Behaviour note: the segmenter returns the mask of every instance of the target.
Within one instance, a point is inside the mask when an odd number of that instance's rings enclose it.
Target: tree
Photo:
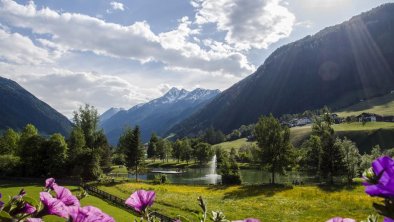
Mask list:
[[[305,155],[303,159],[302,163],[307,172],[310,174],[318,176],[320,171],[320,168],[322,160],[322,143],[319,137],[315,135],[311,135],[308,140],[307,140],[303,143],[301,147],[305,151]]]
[[[74,127],[72,130],[68,140],[68,161],[67,159],[68,165],[68,169],[72,176],[81,176],[84,167],[86,167],[85,163],[81,162],[81,157],[86,155],[85,152],[87,148],[86,146],[85,139],[82,129],[78,127]]]
[[[13,155],[17,153],[18,151],[18,146],[20,138],[19,134],[12,129],[7,129],[3,134],[1,138],[0,139],[0,155],[9,154]]]
[[[220,130],[216,131],[213,127],[209,127],[205,132],[202,137],[203,141],[205,141],[205,142],[213,145],[216,144],[220,143],[225,141],[226,137]]]
[[[207,143],[199,143],[196,147],[196,155],[198,162],[199,160],[200,165],[204,164],[202,163],[207,163],[213,155],[213,150],[211,149],[211,145]]]
[[[337,139],[334,145],[334,146],[338,146],[342,153],[342,155],[344,166],[344,170],[346,174],[349,185],[351,183],[353,178],[356,177],[359,169],[359,165],[361,160],[361,156],[357,147],[355,143],[350,140],[346,138],[342,140],[338,138]]]
[[[96,132],[94,144],[94,150],[97,150],[99,154],[100,158],[100,165],[102,169],[109,170],[109,169],[111,166],[111,156],[112,154],[110,146],[106,137],[103,130],[99,130],[101,131]]]
[[[182,141],[181,158],[182,161],[186,161],[188,166],[189,161],[192,159],[193,154],[193,150],[190,144],[190,141],[187,139],[183,139]]]
[[[138,181],[138,168],[139,166],[142,162],[144,157],[143,148],[140,139],[140,130],[138,126],[137,126],[132,130],[131,128],[127,127],[124,131],[120,138],[119,143],[119,149],[123,150],[126,158],[126,165],[130,171],[133,166],[135,169],[136,181]]]
[[[334,176],[339,175],[341,170],[343,167],[343,162],[340,149],[338,146],[334,146],[335,140],[335,133],[332,127],[333,121],[330,115],[327,113],[321,118],[316,118],[312,126],[312,134],[317,136],[320,138],[322,146],[321,158],[320,169],[320,174],[324,177],[328,179],[331,184],[335,183],[334,182]]]
[[[51,136],[48,141],[47,141],[43,144],[45,151],[45,158],[43,161],[43,165],[45,169],[46,176],[51,177],[60,177],[64,175],[65,171],[64,167],[66,163],[67,157],[67,151],[68,149],[67,144],[64,138],[61,134],[56,133]]]
[[[25,146],[25,142],[30,138],[38,135],[38,131],[36,127],[35,126],[31,124],[27,124],[22,131],[19,142],[18,146],[18,150],[17,154],[20,156],[21,156],[22,148],[23,147]]]
[[[240,170],[238,164],[235,159],[231,158],[230,159],[226,158],[224,158],[220,164],[219,167],[219,173],[222,177],[222,183],[228,185],[241,184],[242,182],[240,174]]]
[[[75,127],[80,128],[83,132],[85,138],[86,146],[93,149],[95,140],[96,133],[98,129],[98,124],[99,118],[98,113],[94,106],[91,106],[87,104],[86,103],[84,107],[81,106],[78,111],[74,111],[73,121],[75,125]]]
[[[23,142],[21,147],[21,151],[20,155],[22,167],[22,172],[23,176],[32,177],[36,177],[45,176],[45,172],[43,166],[45,155],[46,157],[45,151],[43,148],[43,144],[45,143],[45,139],[42,136],[30,134],[30,137],[24,137]]]
[[[157,147],[158,139],[156,134],[154,133],[152,133],[150,140],[148,144],[147,155],[148,158],[153,158],[153,160],[154,162],[157,155],[156,150],[157,152]]]
[[[164,150],[165,156],[167,163],[169,160],[170,155],[171,157],[172,151],[172,142],[166,139],[164,141]]]
[[[272,176],[271,183],[275,184],[275,173],[284,173],[285,168],[287,167],[290,162],[291,157],[292,153],[292,146],[290,143],[290,130],[286,127],[282,127],[278,120],[271,115],[267,117],[261,117],[255,127],[255,134],[259,148],[260,148],[261,165],[268,168]]]
[[[383,154],[382,150],[380,146],[381,145],[376,145],[372,148],[371,152],[371,156],[373,160],[374,160],[382,156]]]
[[[177,159],[178,164],[179,162],[180,161],[183,147],[183,141],[182,141],[178,139],[173,145],[172,154],[173,158]]]
[[[111,152],[106,138],[102,130],[98,129],[98,124],[99,118],[97,110],[92,106],[87,104],[83,107],[81,106],[78,111],[75,111],[73,119],[74,127],[69,139],[70,155],[69,162],[73,170],[73,175],[78,176],[85,175],[90,179],[98,177],[101,170],[100,166],[107,168],[111,162],[109,156]],[[84,161],[80,162],[82,158]]]
[[[161,138],[159,139],[158,140],[158,141],[156,145],[156,153],[158,158],[164,162],[165,158],[166,158],[165,151],[165,140]]]

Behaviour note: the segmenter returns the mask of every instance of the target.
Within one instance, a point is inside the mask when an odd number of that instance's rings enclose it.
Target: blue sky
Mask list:
[[[191,90],[197,87],[223,90],[254,72],[276,48],[317,32],[325,27],[343,22],[358,14],[390,1],[384,0],[183,0],[48,0],[33,1],[18,0],[0,0],[0,71],[0,75],[15,80],[38,97],[69,117],[78,106],[87,103],[96,106],[100,113],[111,107],[122,107],[127,108],[160,96],[170,88],[174,86]]]

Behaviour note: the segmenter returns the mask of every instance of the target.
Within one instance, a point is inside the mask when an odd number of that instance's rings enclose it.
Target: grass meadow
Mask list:
[[[0,192],[3,196],[2,200],[5,202],[9,200],[8,198],[18,194],[21,189],[24,188],[28,196],[37,200],[39,200],[39,194],[43,189],[44,179],[42,184],[25,182],[16,182],[12,181],[0,180]],[[89,205],[94,206],[113,217],[116,221],[121,222],[133,221],[137,218],[134,215],[107,202],[101,199],[90,195],[85,198],[81,200],[82,206],[87,206]],[[59,218],[51,216],[44,218],[44,222],[64,222],[64,219]],[[73,192],[78,192],[78,187],[72,186],[65,186]]]
[[[198,186],[176,185],[165,184],[163,185],[156,185],[144,183],[125,183],[113,185],[101,186],[99,188],[107,192],[125,199],[133,192],[139,189],[154,190],[157,194],[155,203],[152,208],[172,217],[180,215],[184,216],[191,221],[196,221],[196,217],[192,214],[199,212],[199,207],[196,199],[201,196],[207,201],[209,212],[218,210],[223,211],[228,219],[233,220],[252,217],[261,219],[263,221],[325,221],[330,218],[335,216],[350,217],[358,220],[365,219],[369,214],[373,213],[372,203],[377,200],[368,196],[364,193],[364,189],[361,185],[357,185],[350,187],[340,187],[296,186],[270,186],[266,185],[252,186],[234,186],[230,187],[220,186]]]

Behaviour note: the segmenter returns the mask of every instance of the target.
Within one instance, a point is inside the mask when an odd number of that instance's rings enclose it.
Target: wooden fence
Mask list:
[[[132,208],[125,204],[125,200],[113,195],[99,189],[97,187],[84,184],[80,185],[90,194],[98,197],[110,202],[115,205],[120,207],[132,213],[136,213],[135,212]],[[153,211],[149,214],[157,218],[162,222],[171,222],[175,221],[175,220],[167,216],[154,211]]]

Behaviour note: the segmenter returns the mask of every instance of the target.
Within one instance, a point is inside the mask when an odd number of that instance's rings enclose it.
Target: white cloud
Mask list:
[[[113,10],[117,10],[124,11],[125,9],[123,3],[113,1],[111,2],[110,3],[110,4]]]
[[[0,26],[0,59],[4,60],[11,63],[20,64],[36,64],[44,62],[51,62],[50,55],[48,51],[35,45],[28,37],[23,36],[18,33],[12,33],[8,31],[3,29]]]
[[[202,25],[209,23],[215,23],[218,30],[226,32],[225,41],[229,44],[233,45],[237,48],[247,50],[253,48],[261,49],[266,48],[271,44],[276,42],[280,39],[289,36],[293,28],[295,20],[295,16],[285,7],[281,4],[283,0],[255,0],[251,1],[239,0],[193,0],[192,4],[197,10],[195,18],[195,23]]]
[[[137,104],[145,102],[161,95],[160,88],[141,88],[132,84],[126,80],[119,77],[90,72],[74,72],[69,70],[59,69],[49,69],[46,74],[20,74],[10,73],[3,75],[16,81],[40,99],[44,101],[70,118],[73,111],[77,110],[79,106],[88,103],[94,106],[102,113],[109,108],[109,104],[114,107],[120,107],[129,108]]]
[[[136,60],[145,63],[151,61],[159,61],[169,68],[183,68],[200,70],[206,72],[221,72],[219,73],[241,76],[249,74],[255,70],[255,67],[249,63],[245,55],[235,50],[218,51],[208,47],[204,49],[194,42],[192,36],[197,34],[199,30],[190,28],[191,23],[187,17],[181,19],[177,28],[169,32],[156,34],[152,32],[147,22],[137,22],[129,26],[123,26],[118,24],[110,23],[104,21],[87,15],[67,13],[59,13],[48,8],[37,10],[36,6],[32,3],[25,5],[21,5],[11,0],[0,0],[0,17],[13,26],[31,29],[35,34],[50,35],[49,41],[55,45],[59,45],[62,49],[66,49],[76,51],[88,51],[93,52],[98,55],[103,55]]]

